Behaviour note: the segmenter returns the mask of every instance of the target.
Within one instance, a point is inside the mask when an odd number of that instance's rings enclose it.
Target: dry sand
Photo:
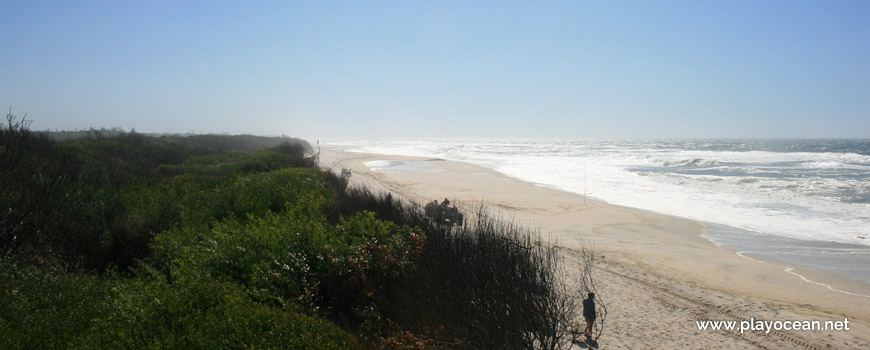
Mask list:
[[[473,164],[435,159],[324,150],[321,156],[321,167],[337,169],[345,167],[353,169],[351,184],[389,192],[420,204],[445,197],[460,204],[483,201],[503,215],[537,228],[564,249],[567,267],[576,269],[576,251],[583,242],[594,247],[598,259],[596,273],[601,286],[599,291],[607,304],[609,313],[600,342],[603,349],[638,349],[649,348],[694,349],[710,348],[725,349],[870,349],[870,297],[839,292],[832,289],[867,295],[870,291],[870,284],[807,269],[796,268],[789,274],[787,264],[755,258],[749,259],[714,244],[700,236],[705,226],[689,220],[613,205],[574,194],[521,181]],[[747,320],[751,319],[770,321],[849,321],[849,331],[826,331],[734,332],[697,329],[696,320]],[[374,172],[363,163],[377,160],[423,161],[432,172]],[[808,282],[800,276],[823,284]]]

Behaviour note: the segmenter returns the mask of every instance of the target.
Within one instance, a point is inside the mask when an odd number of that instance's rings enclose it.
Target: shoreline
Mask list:
[[[446,160],[435,161],[431,158],[347,152],[328,147],[321,156],[321,166],[325,168],[351,167],[354,172],[350,183],[399,194],[417,203],[447,197],[460,203],[484,202],[523,224],[539,228],[542,235],[569,251],[580,248],[580,241],[591,244],[601,257],[602,277],[608,285],[625,284],[622,291],[609,291],[620,304],[634,304],[639,296],[650,296],[650,305],[632,305],[633,311],[620,316],[630,323],[638,314],[669,315],[655,323],[674,334],[673,346],[686,346],[684,337],[715,337],[719,332],[699,331],[691,320],[701,319],[700,314],[709,314],[710,320],[729,318],[721,310],[768,320],[832,320],[848,318],[853,326],[850,332],[798,332],[791,334],[813,344],[866,344],[870,336],[870,310],[858,306],[867,304],[867,297],[839,293],[824,287],[850,291],[870,291],[870,284],[826,272],[815,271],[763,258],[741,256],[737,251],[721,247],[703,236],[707,226],[691,220],[611,204],[570,192],[519,180],[478,165]],[[377,172],[371,170],[363,163],[376,160],[425,162],[433,172]],[[636,344],[631,338],[647,337],[642,327],[625,334],[614,331],[617,343]],[[726,337],[730,348],[745,348],[745,337]],[[661,346],[660,335],[649,340],[649,346]],[[767,343],[770,338],[760,337],[754,342]],[[823,282],[818,284],[807,283],[804,279]],[[662,306],[665,310],[651,311]]]
[[[738,255],[748,259],[754,259],[744,256],[749,254],[756,259],[765,259],[777,264],[785,264],[784,268],[797,268],[814,270],[865,283],[870,283],[870,271],[865,267],[870,265],[870,247],[854,244],[829,241],[816,241],[756,232],[723,224],[702,222],[707,228],[702,236],[716,245],[735,252]],[[841,292],[856,294],[870,298],[870,289],[865,294],[846,291]],[[825,285],[823,281],[807,281],[813,283]],[[854,271],[836,272],[837,269]],[[815,256],[806,255],[810,250]]]

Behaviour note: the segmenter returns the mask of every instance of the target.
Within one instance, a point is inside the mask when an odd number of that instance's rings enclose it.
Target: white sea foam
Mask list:
[[[365,162],[364,165],[365,165],[374,171],[380,172],[397,173],[434,173],[442,171],[440,170],[431,168],[431,164],[426,162],[412,161],[399,161],[378,160],[374,161]]]

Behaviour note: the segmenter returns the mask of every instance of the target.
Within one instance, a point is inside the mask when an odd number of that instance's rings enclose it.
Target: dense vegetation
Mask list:
[[[482,208],[465,228],[431,225],[416,206],[358,188],[347,189],[343,178],[315,168],[307,143],[289,139],[262,149],[229,136],[152,136],[123,132],[58,141],[28,129],[28,123],[9,114],[0,134],[0,291],[0,348],[284,348],[343,349],[366,348],[556,348],[563,344],[573,309],[559,275],[557,253],[525,229],[493,219]]]

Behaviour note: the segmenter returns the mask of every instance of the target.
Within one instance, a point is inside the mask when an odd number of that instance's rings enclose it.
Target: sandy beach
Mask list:
[[[797,267],[756,257],[744,256],[714,244],[702,237],[705,226],[690,220],[613,205],[575,194],[522,181],[474,164],[427,158],[343,152],[339,149],[323,149],[320,161],[321,167],[335,169],[352,168],[351,184],[391,193],[420,204],[445,197],[461,205],[484,202],[503,216],[540,229],[542,235],[564,248],[566,267],[576,269],[576,250],[583,244],[594,247],[598,259],[596,272],[609,313],[600,342],[603,349],[677,348],[682,349],[720,348],[725,349],[870,349],[870,284],[827,273]],[[787,331],[753,331],[699,330],[697,321],[822,321],[841,321],[848,319],[849,330]],[[412,162],[408,168],[370,168],[374,161]]]

